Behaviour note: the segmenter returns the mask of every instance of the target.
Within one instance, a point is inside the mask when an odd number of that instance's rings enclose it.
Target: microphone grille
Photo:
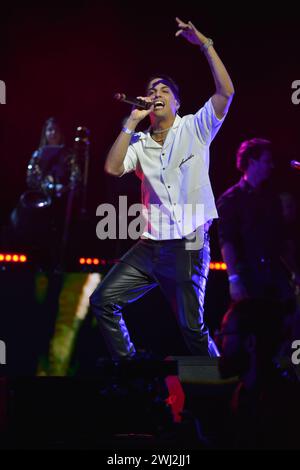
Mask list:
[[[127,96],[123,93],[116,93],[114,96],[115,99],[121,101],[125,99],[126,97]]]

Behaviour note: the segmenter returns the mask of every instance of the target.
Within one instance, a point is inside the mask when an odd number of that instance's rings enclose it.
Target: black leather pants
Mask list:
[[[121,259],[120,263],[114,266],[95,290],[90,299],[90,303],[113,359],[132,357],[136,352],[122,316],[122,307],[138,299],[158,285],[170,303],[175,314],[185,341],[192,354],[216,356],[218,352],[208,333],[203,321],[203,310],[205,290],[209,269],[210,253],[208,233],[206,234],[203,248],[199,250],[186,250],[186,239],[161,241],[143,240],[138,241]]]

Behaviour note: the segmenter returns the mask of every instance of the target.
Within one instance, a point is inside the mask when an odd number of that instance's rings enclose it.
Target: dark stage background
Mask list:
[[[106,153],[119,132],[123,118],[130,112],[130,108],[113,100],[114,93],[119,91],[134,95],[143,94],[144,81],[156,71],[172,75],[180,85],[182,100],[180,115],[194,113],[215,90],[208,65],[198,49],[181,38],[175,38],[176,27],[175,16],[191,21],[206,35],[213,38],[216,49],[229,71],[234,83],[236,94],[226,121],[211,147],[211,177],[216,198],[240,177],[235,167],[235,153],[240,141],[257,136],[270,139],[273,143],[276,166],[273,179],[282,190],[290,190],[299,201],[299,173],[289,168],[289,160],[300,160],[300,140],[299,129],[300,107],[292,103],[292,81],[300,79],[299,64],[300,39],[299,34],[299,18],[292,3],[286,2],[267,7],[260,2],[233,3],[177,1],[151,2],[118,2],[113,0],[104,4],[96,2],[72,3],[57,2],[30,4],[7,3],[1,6],[0,27],[1,58],[0,65],[0,79],[6,82],[7,104],[0,107],[0,148],[1,170],[0,201],[0,224],[3,228],[25,187],[26,168],[31,154],[38,146],[42,124],[50,116],[57,116],[63,124],[69,145],[73,144],[76,126],[86,126],[91,130],[90,163],[88,194],[88,219],[76,235],[74,258],[81,256],[114,257],[123,253],[131,242],[103,242],[96,239],[96,208],[100,203],[117,201],[118,194],[128,194],[131,203],[139,200],[139,180],[132,174],[120,179],[110,177],[104,174],[103,169]],[[212,317],[219,318],[227,301],[225,278],[216,278],[210,277],[208,292],[210,297],[208,309]],[[142,326],[155,329],[155,323],[151,321],[150,304],[148,300],[134,308],[150,312]],[[212,259],[220,259],[215,226],[212,230]],[[9,313],[16,323],[20,312],[10,311],[8,300],[1,312],[2,318]],[[162,318],[167,307],[159,300],[153,298],[156,311],[161,306]],[[172,353],[182,353],[174,336]],[[19,286],[15,283],[11,290],[17,295]],[[166,336],[170,335],[167,323],[163,323]],[[30,305],[23,304],[23,311],[30,312]]]

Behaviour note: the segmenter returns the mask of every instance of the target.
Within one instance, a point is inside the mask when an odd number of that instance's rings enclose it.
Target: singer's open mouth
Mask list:
[[[155,101],[154,105],[154,109],[161,109],[165,107],[165,103],[161,100],[156,100],[158,101]]]

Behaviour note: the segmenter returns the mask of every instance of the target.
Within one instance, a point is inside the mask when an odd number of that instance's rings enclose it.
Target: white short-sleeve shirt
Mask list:
[[[163,146],[154,141],[149,131],[134,133],[125,158],[123,175],[134,170],[141,181],[142,203],[144,208],[145,226],[142,236],[156,240],[184,238],[211,219],[218,217],[208,172],[209,168],[209,146],[225,118],[217,119],[214,109],[210,98],[197,113],[180,117],[176,115],[172,128],[169,130]]]

